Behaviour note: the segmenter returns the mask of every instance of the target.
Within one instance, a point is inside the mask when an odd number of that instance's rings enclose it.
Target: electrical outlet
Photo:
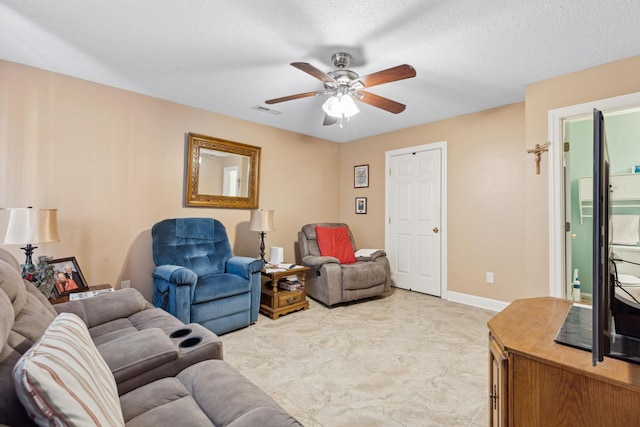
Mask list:
[[[125,281],[121,281],[121,289],[131,288],[131,281],[129,280],[123,280]]]
[[[492,284],[493,282],[494,284],[494,273],[492,272],[486,272],[486,283]]]

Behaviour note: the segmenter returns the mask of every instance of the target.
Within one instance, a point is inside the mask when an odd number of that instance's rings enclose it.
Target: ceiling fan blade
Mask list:
[[[359,80],[368,88],[378,85],[391,82],[414,77],[416,76],[416,71],[412,66],[405,64],[360,77]]]
[[[353,98],[359,101],[370,105],[387,111],[396,114],[400,113],[405,110],[406,106],[405,105],[381,96],[368,92],[362,91],[358,91],[356,95],[364,95],[363,97],[357,96]]]
[[[338,84],[336,80],[331,77],[327,74],[321,71],[312,65],[308,63],[300,62],[295,62],[290,65],[300,70],[305,72],[319,80],[325,83],[331,83]]]
[[[267,104],[274,104],[287,101],[303,98],[314,96],[321,95],[325,93],[325,91],[321,90],[319,91],[315,91],[296,94],[279,98],[271,99],[264,102]]]
[[[336,124],[338,120],[338,118],[325,114],[324,120],[323,123],[324,126],[327,126]]]

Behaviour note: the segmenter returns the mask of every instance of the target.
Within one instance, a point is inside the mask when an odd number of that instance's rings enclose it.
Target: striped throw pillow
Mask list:
[[[61,313],[52,323],[36,343],[20,358],[13,371],[16,392],[21,402],[34,421],[41,425],[125,426],[114,377],[93,343],[85,324],[78,316],[70,313]]]

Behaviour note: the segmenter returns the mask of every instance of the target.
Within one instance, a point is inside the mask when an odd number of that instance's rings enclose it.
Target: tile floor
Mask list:
[[[330,309],[310,299],[310,310],[292,313],[275,320],[260,315],[256,325],[221,336],[225,359],[270,395],[307,427],[374,426],[392,427],[409,426],[488,426],[488,330],[486,324],[494,312],[451,302],[423,294],[397,289],[389,297],[351,304]]]

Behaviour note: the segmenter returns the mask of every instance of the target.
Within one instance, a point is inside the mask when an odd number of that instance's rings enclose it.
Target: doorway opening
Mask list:
[[[609,147],[609,154],[612,158],[612,174],[617,176],[630,175],[632,165],[640,161],[640,149],[637,141],[640,135],[640,93],[586,103],[550,111],[549,116],[550,163],[549,172],[550,240],[550,296],[571,299],[576,295],[572,287],[577,275],[580,284],[579,303],[590,304],[591,290],[591,220],[590,181],[592,172],[593,132],[592,113],[594,107],[603,110],[607,123],[607,136]],[[624,214],[637,214],[626,207],[624,212],[617,212]]]
[[[223,170],[223,195],[226,196],[237,197],[239,193],[240,180],[238,175],[239,173],[239,166],[225,166]]]

